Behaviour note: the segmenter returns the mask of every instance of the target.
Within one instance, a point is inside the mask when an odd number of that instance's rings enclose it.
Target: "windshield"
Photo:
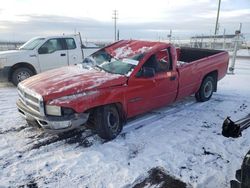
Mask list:
[[[86,64],[91,65],[107,72],[115,74],[119,74],[129,76],[130,74],[137,65],[138,65],[139,61],[143,55],[144,54],[138,54],[134,56],[127,58],[122,59],[118,59],[113,57],[108,53],[104,50],[101,50],[84,59],[83,63]]]
[[[45,40],[45,38],[34,38],[36,39],[32,39],[28,41],[19,48],[21,50],[32,50],[38,46],[41,42]]]

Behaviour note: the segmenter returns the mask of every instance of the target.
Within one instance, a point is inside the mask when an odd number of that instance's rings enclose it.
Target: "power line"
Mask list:
[[[113,11],[113,15],[112,19],[114,19],[114,40],[117,41],[117,26],[118,12],[119,11],[115,10]]]

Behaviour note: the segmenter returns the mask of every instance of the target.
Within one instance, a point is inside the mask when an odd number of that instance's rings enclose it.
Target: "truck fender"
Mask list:
[[[213,70],[215,71],[212,71],[203,75],[206,75],[201,78],[203,79],[201,79],[199,84],[197,85],[199,85],[197,89],[196,88],[196,92],[199,90],[202,83],[204,79],[208,76],[212,76],[214,79],[215,84],[214,82],[215,85],[214,92],[218,91],[217,90],[218,75],[218,71],[217,70]]]
[[[96,106],[87,110],[86,112],[92,114],[90,113],[94,113],[97,108],[103,107],[109,105],[115,105],[118,110],[118,111],[120,115],[120,116],[125,123],[127,118],[125,109],[122,103],[120,102],[116,102],[114,103],[110,103],[98,106]]]

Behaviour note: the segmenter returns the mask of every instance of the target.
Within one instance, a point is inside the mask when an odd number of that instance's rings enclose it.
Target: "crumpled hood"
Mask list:
[[[127,80],[127,77],[122,75],[112,74],[97,70],[93,69],[87,70],[89,69],[85,69],[80,65],[76,66],[69,66],[51,70],[34,76],[21,82],[20,85],[22,87],[27,88],[41,95],[44,99],[46,101],[74,94],[80,93],[85,91],[94,90],[102,88],[125,84]]]

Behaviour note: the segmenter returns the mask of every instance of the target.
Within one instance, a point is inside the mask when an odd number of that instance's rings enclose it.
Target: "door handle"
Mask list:
[[[67,56],[66,55],[65,53],[63,53],[59,55],[63,56]]]
[[[176,80],[176,76],[171,76],[170,79],[170,81],[172,81]]]

